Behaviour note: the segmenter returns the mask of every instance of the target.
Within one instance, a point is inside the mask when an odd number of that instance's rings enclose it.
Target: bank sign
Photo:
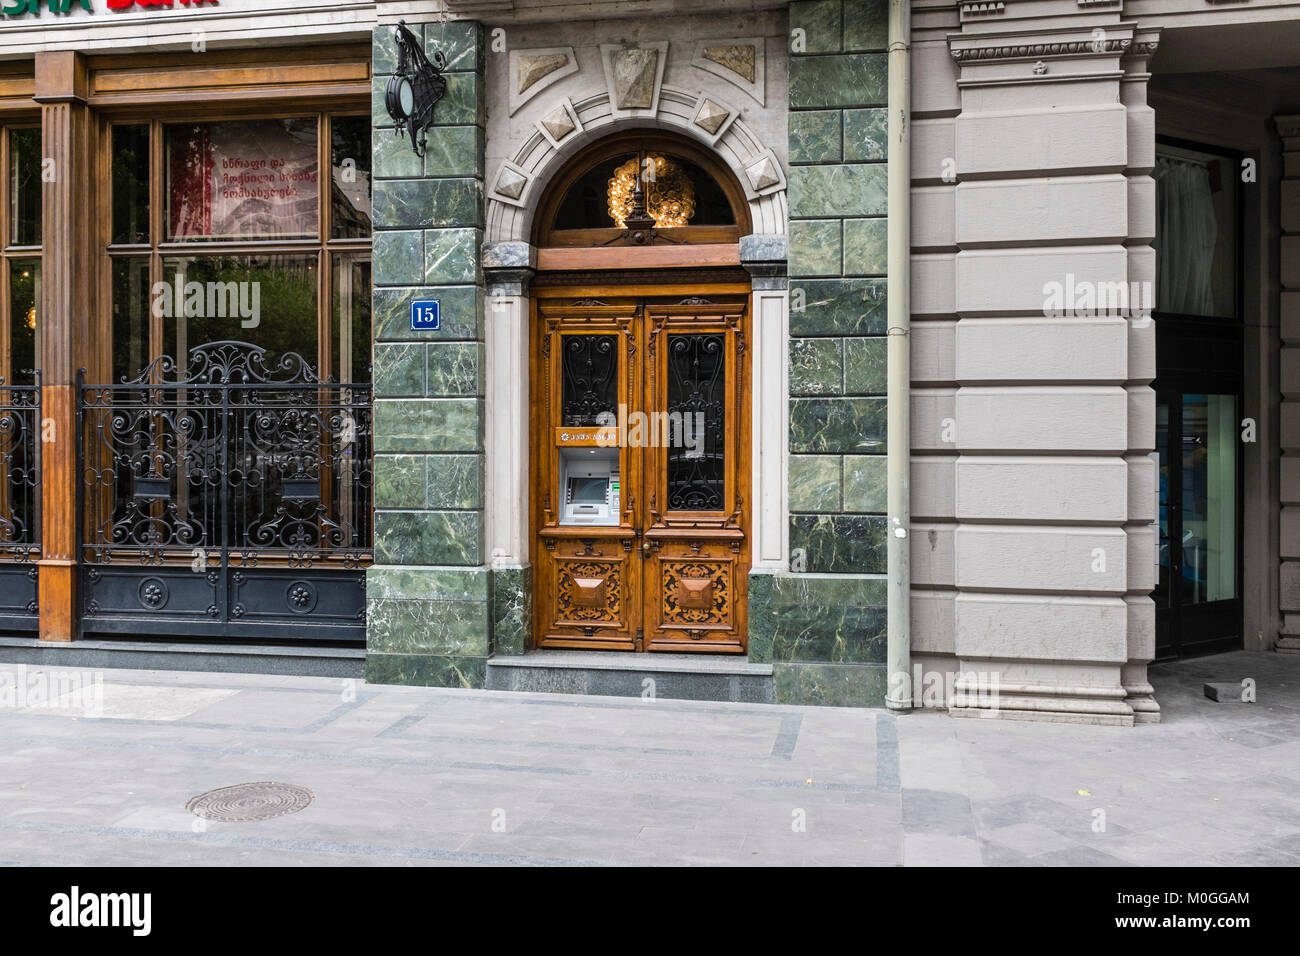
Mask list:
[[[135,7],[145,8],[152,7],[172,8],[177,2],[183,6],[218,5],[218,0],[106,0],[107,8],[111,10],[123,10]],[[5,17],[17,17],[29,14],[40,15],[42,0],[5,0],[0,12]],[[68,14],[74,9],[74,0],[46,0],[49,12],[56,14]],[[87,12],[94,12],[90,0],[75,0],[76,7]]]

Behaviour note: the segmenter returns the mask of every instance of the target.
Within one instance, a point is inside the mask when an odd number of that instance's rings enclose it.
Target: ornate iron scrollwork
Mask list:
[[[40,555],[41,545],[38,533],[39,489],[40,485],[39,452],[40,396],[38,380],[30,385],[9,385],[0,377],[0,560],[27,564]]]
[[[297,568],[295,576],[280,584],[286,620],[312,612],[324,598],[318,583],[296,579],[306,569],[349,571],[351,580],[372,561],[372,405],[370,384],[339,383],[320,377],[303,357],[294,353],[275,355],[245,342],[219,341],[194,347],[183,370],[170,356],[160,356],[139,375],[112,385],[80,386],[82,509],[81,555],[90,588],[117,588],[123,577],[100,580],[95,567],[135,564],[150,570],[134,601],[148,610],[241,618],[252,605],[231,597],[226,611],[211,602],[232,581],[236,592],[246,581],[244,568],[268,579]],[[177,586],[175,577],[198,573],[210,587],[202,592]]]

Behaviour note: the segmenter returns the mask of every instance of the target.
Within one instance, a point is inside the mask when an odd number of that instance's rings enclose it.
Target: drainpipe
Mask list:
[[[909,489],[910,451],[910,11],[910,0],[890,0],[888,31],[888,165],[887,232],[888,254],[887,301],[888,346],[887,361],[887,480],[888,542],[887,552],[888,622],[887,652],[888,682],[886,705],[889,710],[908,711],[913,707],[910,656],[910,512]]]

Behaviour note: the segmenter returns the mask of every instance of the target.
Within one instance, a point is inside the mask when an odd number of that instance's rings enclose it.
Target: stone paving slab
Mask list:
[[[381,686],[341,679],[160,671],[65,671],[53,697],[0,708],[0,862],[15,865],[848,865],[1079,866],[1300,864],[1300,657],[1238,653],[1151,668],[1164,722],[1128,728],[954,719],[935,711],[899,717],[877,710],[544,695]],[[301,812],[248,824],[199,821],[183,809],[190,798],[210,789],[255,781],[283,781],[309,788],[315,800]],[[1202,695],[1206,681],[1238,682],[1255,680],[1256,703],[1217,704]],[[21,677],[38,685],[51,673],[30,667]],[[18,675],[17,665],[0,664],[0,674]]]

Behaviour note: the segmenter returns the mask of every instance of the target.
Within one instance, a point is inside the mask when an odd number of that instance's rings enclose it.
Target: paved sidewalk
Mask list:
[[[368,685],[327,679],[150,671],[103,670],[101,716],[87,716],[75,705],[99,707],[67,687],[54,706],[33,698],[0,706],[0,863],[89,865],[728,864],[976,865],[1300,864],[1300,658],[1235,654],[1152,669],[1166,722],[1132,729],[954,719],[935,712],[894,717],[882,711],[476,692]],[[279,781],[309,788],[315,800],[301,812],[254,823],[198,823],[184,805],[204,791],[254,781]],[[1215,704],[1200,696],[1201,681],[1256,679],[1258,704]],[[52,672],[1,664],[0,671],[39,689]]]

